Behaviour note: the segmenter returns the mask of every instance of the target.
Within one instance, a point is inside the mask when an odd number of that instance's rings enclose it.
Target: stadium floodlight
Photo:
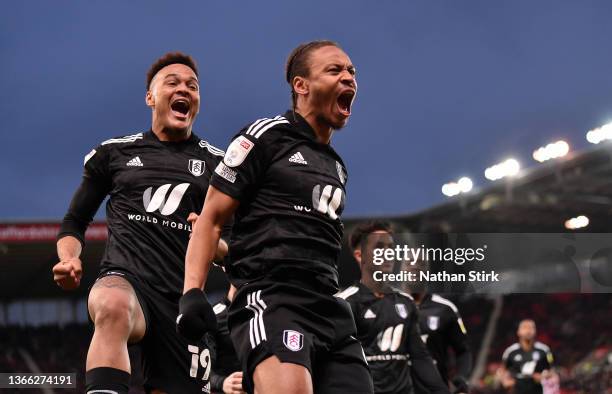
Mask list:
[[[494,181],[502,178],[516,175],[520,170],[520,165],[518,161],[511,158],[490,167],[485,170],[485,177],[490,180]]]
[[[473,186],[473,183],[470,178],[466,177],[462,177],[456,182],[451,182],[447,183],[442,186],[442,193],[448,197],[452,197],[461,193],[466,193],[472,190]]]
[[[569,147],[568,143],[562,140],[560,140],[555,142],[539,148],[533,152],[533,157],[536,161],[541,162],[565,156],[569,151]]]
[[[471,179],[467,177],[463,177],[459,179],[457,183],[460,189],[460,192],[465,193],[471,191],[473,187],[473,183]]]
[[[612,139],[612,123],[608,123],[598,128],[593,129],[587,132],[586,137],[587,141],[594,144],[598,144],[603,141]]]
[[[565,228],[571,230],[573,230],[583,228],[588,226],[589,224],[589,218],[583,215],[581,215],[573,218],[571,218],[565,221]]]

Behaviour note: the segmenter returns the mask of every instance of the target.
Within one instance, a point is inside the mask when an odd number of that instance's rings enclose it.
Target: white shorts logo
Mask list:
[[[229,167],[235,167],[240,165],[244,161],[248,154],[255,145],[245,137],[241,135],[238,137],[230,144],[224,157],[225,164]]]
[[[147,212],[154,212],[159,209],[162,215],[169,215],[175,212],[179,205],[187,188],[191,185],[188,183],[183,183],[174,187],[166,200],[166,195],[172,184],[166,184],[161,186],[152,194],[153,186],[146,189],[143,195],[143,203]]]
[[[299,332],[292,330],[284,330],[283,335],[283,342],[288,349],[295,352],[300,351],[303,347],[303,335]]]

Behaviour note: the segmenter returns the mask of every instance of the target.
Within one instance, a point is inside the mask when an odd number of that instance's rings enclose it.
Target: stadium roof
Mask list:
[[[550,161],[522,171],[517,176],[496,181],[486,187],[451,198],[446,202],[414,214],[396,218],[409,229],[416,232],[433,232],[438,231],[458,233],[513,232],[566,232],[565,220],[582,215],[590,218],[588,227],[576,231],[593,232],[612,232],[612,143],[603,143],[585,151],[571,153],[565,157]]]

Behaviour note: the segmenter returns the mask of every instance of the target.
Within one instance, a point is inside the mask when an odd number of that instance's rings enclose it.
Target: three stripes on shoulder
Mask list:
[[[279,115],[273,118],[265,118],[259,119],[252,123],[248,128],[245,133],[246,135],[250,135],[257,139],[264,133],[268,130],[277,125],[282,124],[287,124],[290,122],[282,116]]]
[[[125,136],[126,137],[112,138],[107,140],[101,143],[101,145],[105,145],[115,143],[122,143],[133,142],[135,141],[143,138],[143,134],[142,132],[137,134]]]
[[[204,140],[200,140],[199,145],[202,148],[206,149],[212,154],[218,156],[224,156],[225,152],[224,151],[220,149],[215,147]]]

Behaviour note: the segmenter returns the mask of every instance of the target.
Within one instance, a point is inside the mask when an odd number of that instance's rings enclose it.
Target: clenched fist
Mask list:
[[[242,388],[242,380],[243,376],[242,372],[235,372],[230,375],[226,377],[223,383],[223,390],[224,394],[243,394],[245,393]]]
[[[52,270],[54,276],[54,280],[63,290],[72,290],[78,288],[82,275],[82,265],[81,261],[77,256],[69,259],[63,260],[55,265]]]

